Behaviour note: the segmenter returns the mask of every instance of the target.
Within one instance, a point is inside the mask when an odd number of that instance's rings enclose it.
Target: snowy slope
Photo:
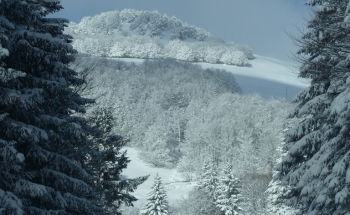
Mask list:
[[[298,65],[287,62],[280,61],[275,59],[257,55],[254,55],[255,59],[250,61],[251,67],[241,67],[229,65],[216,64],[200,63],[203,68],[215,68],[227,70],[233,73],[244,94],[248,94],[257,93],[265,98],[285,98],[290,102],[296,94],[301,90],[309,86],[308,80],[298,78],[297,72],[298,70]]]
[[[204,68],[212,68],[223,69],[234,74],[237,82],[242,89],[244,94],[254,94],[256,93],[265,98],[281,98],[290,101],[294,98],[295,95],[303,89],[309,86],[308,80],[298,78],[297,72],[298,70],[298,65],[258,55],[254,55],[255,59],[248,62],[252,65],[249,67],[241,67],[232,65],[201,63],[195,63],[200,65]],[[110,59],[124,60],[128,62],[138,63],[142,63],[143,59],[123,58],[112,58]]]

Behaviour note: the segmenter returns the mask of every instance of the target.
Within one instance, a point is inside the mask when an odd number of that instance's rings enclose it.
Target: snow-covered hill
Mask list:
[[[232,72],[243,91],[244,94],[257,93],[266,98],[284,98],[289,101],[302,89],[308,86],[307,81],[298,79],[295,73],[298,69],[296,65],[257,55],[253,55],[252,51],[246,46],[235,44],[231,42],[226,42],[215,37],[203,29],[189,25],[174,17],[170,17],[165,14],[163,15],[156,11],[142,11],[127,9],[121,11],[113,11],[107,12],[91,17],[84,17],[80,23],[70,23],[68,28],[64,31],[74,37],[73,45],[79,52],[95,56],[99,56],[120,59],[122,58],[129,61],[138,62],[142,59],[172,58],[182,61],[195,62],[200,64],[204,68],[214,68],[223,69]]]
[[[175,17],[170,17],[165,14],[163,15],[156,11],[140,11],[132,9],[126,9],[121,11],[111,11],[102,13],[92,17],[84,17],[79,24],[71,23],[70,28],[76,33],[83,33],[92,35],[101,33],[106,35],[119,34],[124,36],[135,35],[142,35],[150,37],[164,38],[186,40],[204,41],[205,40],[213,37],[211,34],[203,29],[186,24],[188,23],[183,22]]]
[[[74,37],[73,45],[80,53],[84,53],[96,56],[140,58],[149,59],[159,59],[170,58],[185,61],[190,61],[214,63],[222,63],[234,65],[245,66],[249,65],[249,59],[253,58],[252,51],[246,45],[239,45],[216,38],[203,29],[193,26],[187,24],[174,17],[163,15],[156,11],[123,10],[119,11],[106,12],[92,17],[84,17],[79,24],[71,23],[64,31]]]

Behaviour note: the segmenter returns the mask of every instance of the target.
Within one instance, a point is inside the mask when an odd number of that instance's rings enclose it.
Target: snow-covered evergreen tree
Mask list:
[[[5,189],[5,182],[4,173],[7,174],[12,171],[12,175],[20,174],[21,166],[23,159],[24,155],[18,151],[15,147],[15,142],[9,140],[5,140],[0,136],[0,201],[0,214],[23,214],[22,206],[22,202],[15,194],[10,191]],[[7,35],[9,31],[14,29],[14,25],[9,22],[9,20],[2,16],[0,16],[0,86],[5,83],[20,76],[24,76],[24,73],[18,72],[15,70],[7,68],[6,64],[2,61],[9,55],[8,49],[3,48],[2,44],[8,41]],[[0,112],[0,123],[4,123],[5,118],[9,115],[5,112]],[[0,3],[1,6],[1,0]]]
[[[239,206],[239,201],[241,200],[240,195],[240,191],[241,187],[240,182],[236,177],[235,178],[232,172],[232,165],[228,164],[223,170],[220,176],[219,183],[216,189],[217,196],[216,201],[216,205],[224,215],[237,215],[242,210]]]
[[[170,214],[169,210],[169,206],[166,192],[162,184],[161,177],[157,174],[155,177],[154,183],[151,191],[148,195],[147,202],[142,208],[140,213],[142,214],[140,215],[166,215]]]
[[[215,164],[213,159],[209,159],[205,161],[198,179],[198,183],[197,188],[203,190],[209,195],[213,202],[216,200],[217,196],[216,190],[219,182],[219,175],[218,173],[216,164]]]
[[[113,114],[113,108],[109,107],[101,107],[97,106],[87,118],[88,123],[92,126],[91,133],[92,139],[94,146],[93,146],[98,153],[89,160],[89,163],[96,172],[94,179],[97,191],[100,192],[100,202],[109,213],[120,214],[119,209],[122,203],[127,206],[132,206],[133,202],[138,199],[129,193],[135,191],[136,188],[148,178],[148,176],[125,180],[121,179],[122,170],[125,169],[130,161],[126,156],[126,151],[121,151],[121,148],[126,145],[121,136],[113,134],[113,129],[115,121]]]
[[[85,165],[87,155],[91,150],[91,143],[86,137],[83,127],[86,123],[81,118],[72,116],[73,112],[84,112],[84,104],[93,101],[82,98],[72,90],[69,86],[82,84],[82,80],[78,79],[75,72],[67,67],[68,62],[72,61],[76,52],[69,43],[71,37],[62,33],[64,26],[68,21],[64,19],[45,18],[48,14],[58,11],[62,8],[60,1],[44,0],[37,1],[25,0],[1,0],[0,5],[0,127],[0,214],[95,214],[103,211],[97,202],[98,196],[94,189],[89,172]]]
[[[275,176],[275,181],[281,180],[279,185],[285,188],[280,200],[285,201],[285,204],[300,210],[302,214],[317,215],[338,215],[349,214],[350,196],[349,188],[350,178],[350,146],[349,141],[350,135],[349,118],[350,86],[349,57],[350,45],[349,22],[344,21],[348,0],[309,0],[308,5],[318,5],[314,15],[308,24],[309,31],[296,41],[302,46],[298,53],[302,62],[299,77],[311,79],[311,86],[300,93],[295,101],[299,104],[292,116],[306,117],[299,125],[287,131],[285,149],[288,152],[276,169],[280,172]]]

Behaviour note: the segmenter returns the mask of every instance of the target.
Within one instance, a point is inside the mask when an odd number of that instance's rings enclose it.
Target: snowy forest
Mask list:
[[[349,125],[350,79],[350,0],[309,0],[305,3],[314,9],[302,36],[290,38],[300,47],[294,58],[300,64],[298,76],[310,80],[310,86],[301,91],[291,103],[283,99],[264,98],[256,94],[244,94],[232,73],[219,69],[204,69],[198,62],[239,66],[250,66],[254,60],[254,55],[248,46],[222,41],[204,30],[158,12],[128,10],[107,12],[93,17],[86,17],[78,24],[63,18],[48,18],[48,15],[63,9],[59,0],[0,0],[0,214],[9,215],[105,215],[109,214],[128,215],[333,215],[350,215],[350,129]],[[180,182],[186,185],[187,193],[175,202],[169,202],[169,185],[161,171],[176,173]],[[127,175],[132,159],[158,171],[155,175]],[[141,185],[153,179],[147,194],[134,194]],[[128,149],[137,150],[138,157],[129,158]],[[144,199],[140,207],[138,199]]]
[[[73,42],[74,48],[81,53],[87,53],[95,56],[99,56],[116,58],[120,57],[127,58],[160,59],[164,59],[169,58],[184,61],[197,62],[220,63],[242,66],[249,66],[249,59],[253,59],[253,54],[249,47],[245,45],[238,45],[231,42],[226,42],[213,36],[208,32],[203,29],[186,24],[175,17],[170,17],[163,15],[156,11],[141,11],[126,9],[122,11],[113,11],[107,12],[91,17],[84,17],[79,24],[71,22],[66,30],[66,32],[75,38]]]

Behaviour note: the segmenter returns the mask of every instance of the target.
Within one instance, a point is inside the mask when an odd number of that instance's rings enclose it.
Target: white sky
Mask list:
[[[254,53],[283,60],[292,61],[289,57],[298,50],[293,44],[287,33],[299,35],[297,28],[305,29],[306,21],[310,16],[308,8],[304,4],[306,0],[97,0],[61,0],[62,6],[66,8],[52,16],[57,17],[66,18],[75,22],[79,22],[83,16],[92,16],[106,11],[121,10],[126,8],[142,10],[158,10],[160,13],[175,16],[181,20],[195,26],[200,27],[208,31],[212,34],[225,40],[240,44],[246,44],[252,48]]]

